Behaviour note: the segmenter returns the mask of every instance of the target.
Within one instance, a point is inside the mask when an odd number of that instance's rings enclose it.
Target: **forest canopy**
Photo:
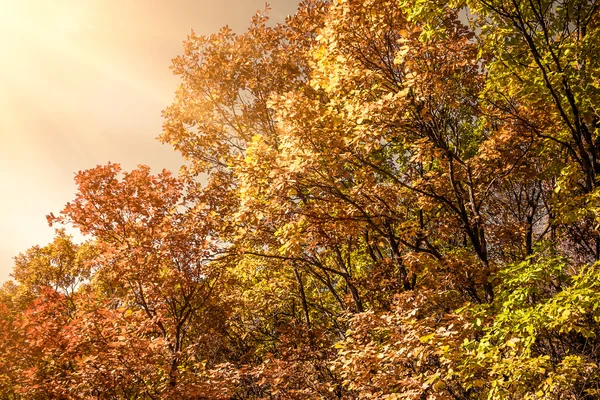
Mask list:
[[[160,140],[181,154],[184,165],[177,175],[165,170],[155,175],[146,165],[127,172],[114,162],[77,173],[75,199],[46,217],[57,233],[52,243],[35,246],[16,257],[13,278],[0,289],[0,399],[598,399],[600,391],[600,2],[593,0],[306,0],[281,25],[268,22],[268,9],[252,17],[248,30],[239,34],[226,27],[209,36],[190,34],[171,68],[181,81],[174,102],[163,111],[164,125]],[[77,228],[88,240],[76,244],[66,227]]]

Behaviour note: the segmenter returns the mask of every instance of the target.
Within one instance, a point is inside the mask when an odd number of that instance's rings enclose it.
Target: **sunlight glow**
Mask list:
[[[264,0],[128,0],[0,0],[0,186],[2,193],[0,200],[0,283],[7,279],[12,266],[12,257],[36,244],[44,245],[52,239],[53,229],[49,228],[44,217],[48,212],[58,212],[74,195],[73,173],[110,161],[122,163],[127,170],[146,163],[157,169],[167,168],[176,171],[181,164],[180,155],[155,140],[161,130],[161,110],[170,104],[179,81],[169,70],[170,60],[181,52],[182,42],[192,28],[205,33],[216,31],[226,23],[243,30],[254,11],[264,8]],[[274,8],[284,15],[294,11],[297,0],[272,0]]]

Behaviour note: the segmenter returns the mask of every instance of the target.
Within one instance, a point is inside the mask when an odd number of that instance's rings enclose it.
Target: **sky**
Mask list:
[[[48,226],[44,215],[58,212],[75,194],[74,176],[76,172],[109,162],[119,162],[127,170],[141,164],[150,165],[154,172],[166,168],[177,172],[182,160],[173,149],[156,141],[162,126],[161,112],[173,99],[178,80],[169,70],[170,60],[182,52],[182,42],[193,28],[198,34],[211,34],[225,24],[242,33],[253,14],[266,6],[263,0],[0,0],[0,153],[0,283],[8,280],[13,266],[13,257],[35,244],[44,245],[52,240],[54,229]],[[296,10],[298,0],[270,0],[272,20],[279,21]]]

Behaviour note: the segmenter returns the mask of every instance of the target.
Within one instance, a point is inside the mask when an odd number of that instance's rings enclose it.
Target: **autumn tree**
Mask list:
[[[77,173],[77,197],[49,222],[77,227],[90,240],[78,246],[60,229],[52,245],[32,248],[16,258],[15,279],[0,290],[0,359],[7,367],[0,374],[2,398],[116,398],[351,399],[370,398],[441,399],[597,399],[599,376],[598,198],[598,5],[592,1],[538,1],[306,0],[281,24],[271,24],[265,12],[255,14],[246,33],[236,33],[226,27],[209,37],[192,33],[184,43],[183,54],[173,60],[173,72],[182,79],[174,103],[164,110],[164,128],[160,140],[181,153],[186,162],[178,178],[166,171],[153,175],[147,166],[126,173],[115,163]]]

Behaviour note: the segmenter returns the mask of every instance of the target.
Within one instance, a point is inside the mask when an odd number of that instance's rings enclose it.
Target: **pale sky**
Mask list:
[[[126,170],[145,163],[157,171],[163,168],[177,171],[181,162],[179,155],[155,139],[161,131],[161,112],[171,101],[179,80],[168,69],[171,59],[181,53],[182,43],[192,28],[199,34],[213,33],[226,23],[239,33],[245,29],[251,16],[265,5],[263,0],[0,0],[0,188],[0,283],[8,279],[13,265],[12,257],[36,244],[45,245],[53,239],[53,229],[47,226],[45,215],[58,212],[75,194],[74,173],[109,161],[121,163]],[[271,0],[271,18],[277,22],[295,11],[298,0]]]

